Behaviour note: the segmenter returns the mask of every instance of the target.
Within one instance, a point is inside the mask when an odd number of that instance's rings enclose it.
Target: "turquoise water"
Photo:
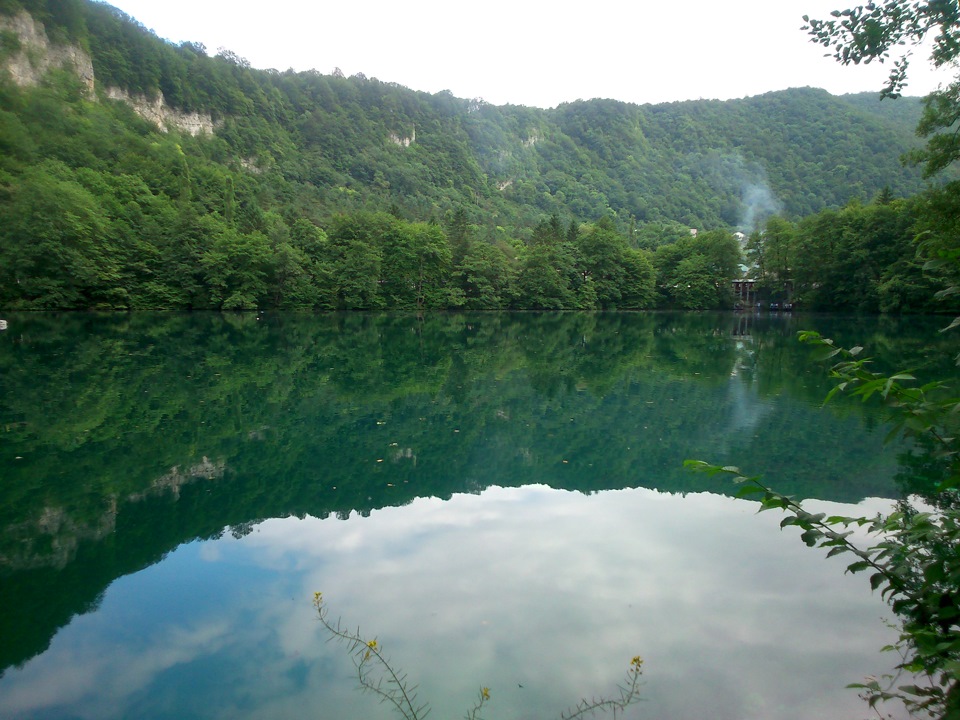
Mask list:
[[[898,323],[868,319],[651,314],[523,315],[407,317],[380,316],[14,316],[0,338],[2,503],[0,513],[1,718],[387,717],[390,709],[358,690],[349,655],[317,622],[311,596],[323,590],[331,615],[381,643],[439,717],[462,717],[483,685],[492,689],[487,718],[553,718],[585,696],[613,695],[633,655],[645,658],[644,699],[626,717],[803,718],[860,716],[865,708],[846,684],[888,669],[886,607],[855,577],[778,528],[779,517],[736,499],[725,481],[687,473],[681,463],[690,457],[737,464],[834,513],[873,512],[910,488],[899,475],[903,448],[884,446],[884,420],[860,403],[819,406],[830,383],[794,337],[799,326],[876,348],[879,366],[928,366],[939,354],[936,319]]]

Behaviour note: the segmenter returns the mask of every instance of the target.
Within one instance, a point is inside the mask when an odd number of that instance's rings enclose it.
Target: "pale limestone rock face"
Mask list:
[[[132,96],[120,88],[112,87],[106,89],[105,93],[109,99],[122,101],[128,103],[138,115],[157,126],[161,130],[165,132],[170,126],[194,136],[205,133],[212,134],[217,125],[209,114],[189,113],[178,110],[167,105],[161,92],[154,100],[141,95]]]
[[[20,40],[20,50],[4,62],[4,67],[10,74],[15,84],[21,87],[29,87],[38,85],[46,73],[53,69],[64,68],[75,73],[82,81],[89,99],[96,100],[94,71],[91,59],[81,48],[70,45],[55,45],[50,42],[43,26],[25,11],[11,17],[0,16],[0,29],[14,32]],[[170,126],[194,136],[204,133],[213,133],[217,125],[209,114],[183,112],[167,105],[161,93],[154,99],[143,96],[131,96],[121,88],[107,88],[105,92],[108,98],[128,103],[142,117],[166,132]]]
[[[224,477],[226,466],[223,460],[213,461],[204,456],[201,461],[184,468],[176,465],[167,473],[157,478],[142,492],[129,495],[125,498],[109,497],[99,515],[78,521],[65,508],[46,506],[35,519],[21,523],[0,527],[0,531],[7,539],[17,541],[9,544],[13,551],[0,554],[0,567],[17,570],[50,567],[61,569],[73,561],[82,542],[97,542],[116,530],[118,507],[123,503],[138,502],[154,496],[171,495],[178,500],[183,486],[199,482],[214,482]]]
[[[415,128],[411,131],[411,135],[402,137],[396,134],[392,133],[389,136],[390,141],[399,146],[403,147],[407,147],[416,142],[416,134]]]
[[[20,40],[21,49],[6,61],[6,68],[16,84],[22,87],[37,86],[44,75],[52,69],[65,68],[74,72],[81,80],[89,97],[94,98],[94,72],[91,59],[81,48],[70,45],[55,45],[51,44],[42,25],[38,23],[27,12],[21,12],[14,16],[7,17],[0,16],[0,29],[14,32]]]

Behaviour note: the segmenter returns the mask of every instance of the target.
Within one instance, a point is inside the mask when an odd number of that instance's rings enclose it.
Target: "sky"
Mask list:
[[[447,90],[459,98],[479,98],[496,105],[512,104],[547,108],[579,99],[608,98],[639,104],[699,99],[734,99],[792,87],[818,86],[834,94],[880,90],[889,71],[889,65],[839,66],[801,30],[804,13],[817,19],[856,3],[846,0],[737,0],[731,3],[703,0],[682,2],[599,0],[577,3],[536,0],[489,0],[485,3],[452,3],[446,0],[304,2],[297,0],[113,0],[113,4],[166,40],[202,42],[212,55],[224,47],[249,60],[253,67],[355,73],[431,93]],[[928,53],[920,49],[914,57],[907,95],[925,95],[948,78],[929,69]]]
[[[889,669],[896,657],[877,651],[897,636],[883,621],[885,603],[861,577],[843,573],[846,562],[809,551],[792,530],[779,530],[780,515],[756,512],[757,503],[704,493],[669,494],[641,488],[585,494],[530,485],[418,500],[346,519],[280,518],[257,524],[248,536],[182,544],[159,563],[115,580],[91,612],[79,615],[53,638],[47,651],[0,677],[0,714],[5,717],[168,718],[207,706],[232,719],[331,717],[397,718],[389,704],[359,693],[347,646],[330,642],[309,602],[321,590],[330,621],[379,639],[381,649],[433,707],[432,717],[462,717],[482,684],[492,688],[491,716],[557,718],[580,697],[618,696],[615,687],[635,654],[646,659],[640,709],[622,717],[653,718],[701,717],[828,718],[860,717],[865,705],[846,684]],[[889,501],[868,500],[856,505],[810,501],[811,511],[860,516],[889,510]]]

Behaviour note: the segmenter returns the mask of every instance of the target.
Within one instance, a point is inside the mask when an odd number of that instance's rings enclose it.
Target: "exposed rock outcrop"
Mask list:
[[[115,87],[106,88],[105,94],[109,99],[122,101],[128,103],[138,115],[152,123],[165,133],[170,126],[194,136],[204,133],[212,134],[218,125],[209,114],[183,112],[167,105],[161,92],[154,100],[140,95],[132,96],[122,89]]]
[[[38,85],[47,73],[55,69],[64,69],[75,73],[84,86],[88,99],[96,101],[94,68],[90,57],[81,47],[65,44],[55,44],[50,41],[42,24],[37,22],[30,14],[24,11],[12,16],[0,16],[0,30],[15,33],[20,47],[5,60],[3,67],[10,75],[14,83],[21,87],[30,87]],[[161,92],[153,99],[143,96],[132,96],[121,88],[112,87],[105,90],[106,97],[130,104],[138,115],[165,131],[172,127],[195,136],[204,133],[212,133],[218,125],[209,114],[183,112],[168,105]]]
[[[156,479],[146,491],[128,496],[127,501],[139,501],[151,496],[167,493],[172,494],[175,499],[179,499],[181,487],[200,480],[212,481],[223,477],[226,467],[224,461],[211,461],[205,455],[201,461],[185,469],[178,466],[173,467],[168,473]]]
[[[89,97],[94,99],[94,88],[95,82],[93,65],[90,56],[79,47],[71,45],[55,45],[51,43],[42,24],[36,22],[29,13],[23,11],[13,16],[0,16],[0,29],[16,33],[21,47],[3,63],[16,84],[22,87],[36,86],[51,69],[66,69],[75,73],[83,84]]]
[[[204,456],[201,461],[185,468],[176,465],[167,473],[155,479],[147,489],[121,499],[110,497],[106,499],[103,511],[98,515],[85,521],[77,521],[66,508],[46,507],[35,520],[0,528],[0,567],[17,570],[48,567],[62,569],[73,561],[82,542],[97,542],[116,530],[117,509],[124,503],[143,501],[150,497],[168,494],[179,500],[182,486],[202,481],[214,481],[223,477],[226,469],[224,461],[212,461]]]
[[[403,147],[407,147],[416,142],[416,130],[413,129],[410,136],[400,136],[392,132],[389,136],[390,141],[399,146]]]

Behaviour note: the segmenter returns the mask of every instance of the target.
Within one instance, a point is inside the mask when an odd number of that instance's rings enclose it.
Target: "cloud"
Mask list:
[[[48,652],[0,680],[0,711],[37,715],[59,706],[79,717],[119,718],[155,698],[173,712],[188,693],[194,706],[215,708],[223,718],[301,717],[305,708],[320,716],[390,717],[374,699],[355,694],[356,680],[344,647],[328,642],[309,604],[314,590],[324,591],[332,615],[380,641],[397,667],[408,673],[439,716],[463,715],[481,684],[492,688],[498,715],[552,717],[584,695],[612,694],[634,654],[646,658],[645,711],[652,717],[816,717],[856,715],[861,701],[843,685],[885,668],[876,651],[892,637],[877,619],[885,607],[863,582],[804,546],[793,533],[779,531],[774,514],[756,514],[754,504],[706,494],[670,495],[643,489],[602,492],[592,495],[528,486],[452,497],[449,501],[425,499],[346,520],[289,518],[264,521],[245,537],[216,539],[213,553],[196,544],[179,549],[163,562],[110,588],[99,612],[77,620],[56,638]],[[154,606],[136,597],[151,597],[177,577],[183,589]],[[127,634],[107,631],[118,624],[141,629]]]

